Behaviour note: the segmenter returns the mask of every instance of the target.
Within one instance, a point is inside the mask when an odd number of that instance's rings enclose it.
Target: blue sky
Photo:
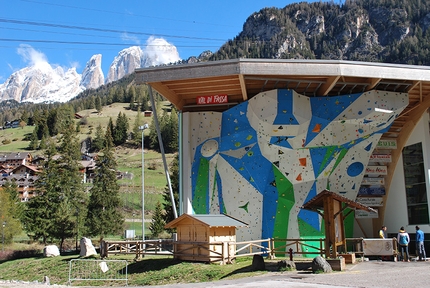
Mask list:
[[[275,7],[282,8],[291,3],[298,2],[289,0],[241,1],[221,0],[209,2],[205,1],[177,0],[152,1],[144,0],[85,0],[66,1],[52,0],[2,0],[0,12],[0,83],[2,83],[15,71],[31,65],[34,61],[46,61],[52,65],[58,65],[64,68],[76,67],[77,72],[81,73],[90,57],[95,54],[102,54],[102,68],[106,77],[109,66],[118,52],[125,48],[135,45],[145,46],[150,37],[162,38],[177,47],[180,58],[186,59],[190,56],[197,56],[205,50],[216,51],[222,44],[238,35],[242,29],[244,23],[251,14],[265,7]]]

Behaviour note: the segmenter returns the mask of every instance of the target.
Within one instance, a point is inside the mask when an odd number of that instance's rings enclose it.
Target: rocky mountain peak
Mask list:
[[[82,76],[81,85],[87,89],[94,89],[104,84],[104,77],[103,72],[101,67],[102,55],[100,54],[95,54],[97,55],[93,55],[87,63],[86,66],[83,71]]]

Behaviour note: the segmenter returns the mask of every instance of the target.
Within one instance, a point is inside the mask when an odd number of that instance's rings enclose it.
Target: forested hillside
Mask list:
[[[346,0],[342,5],[323,1],[312,3],[303,2],[289,5],[282,9],[272,8],[265,8],[253,14],[246,21],[240,34],[222,46],[220,50],[211,56],[210,60],[241,58],[300,59],[328,59],[396,63],[419,65],[430,65],[430,2],[418,0],[405,1],[395,0]]]

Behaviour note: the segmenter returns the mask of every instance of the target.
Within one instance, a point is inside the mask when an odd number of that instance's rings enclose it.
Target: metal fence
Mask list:
[[[69,263],[69,279],[68,281],[69,285],[72,285],[72,281],[125,281],[126,287],[128,284],[128,264],[126,260],[100,260],[78,259],[72,259]]]

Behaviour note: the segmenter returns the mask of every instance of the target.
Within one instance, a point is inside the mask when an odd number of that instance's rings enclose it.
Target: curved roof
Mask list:
[[[248,100],[261,92],[276,89],[294,89],[297,93],[309,96],[331,96],[364,92],[374,90],[405,92],[409,93],[409,104],[393,124],[390,129],[383,137],[388,138],[396,138],[410,117],[420,117],[430,106],[430,67],[422,66],[333,60],[291,60],[269,59],[236,59],[228,60],[146,68],[136,70],[136,79],[138,83],[147,83],[171,102],[179,111],[223,111],[234,105]],[[228,103],[220,105],[197,105],[196,100],[197,96],[221,95],[228,94]]]

